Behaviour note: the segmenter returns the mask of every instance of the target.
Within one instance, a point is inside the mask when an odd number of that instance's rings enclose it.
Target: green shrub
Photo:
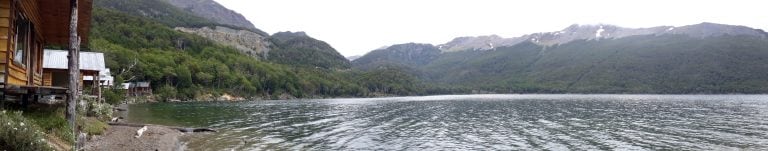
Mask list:
[[[111,118],[113,106],[107,103],[100,103],[96,101],[91,101],[89,102],[88,103],[88,110],[87,115],[91,117],[95,117],[99,119],[107,119]]]
[[[168,85],[164,85],[155,91],[155,94],[158,100],[161,101],[168,101],[171,99],[176,99],[177,97],[177,91],[175,87]]]
[[[48,145],[45,140],[44,133],[34,124],[29,120],[23,117],[21,112],[9,112],[3,111],[0,115],[0,150],[52,150],[51,146]]]
[[[103,97],[107,103],[115,105],[123,103],[125,100],[125,94],[126,94],[125,90],[115,89],[104,89],[103,93]]]

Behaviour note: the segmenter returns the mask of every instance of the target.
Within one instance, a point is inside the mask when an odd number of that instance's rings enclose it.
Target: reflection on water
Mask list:
[[[129,121],[199,127],[209,127],[220,129],[219,133],[204,135],[193,135],[187,138],[189,149],[244,150],[277,149],[300,150],[304,149],[323,150],[392,150],[396,149],[417,150],[427,149],[472,150],[527,150],[531,149],[572,150],[655,150],[659,149],[712,150],[732,150],[737,149],[768,150],[768,96],[762,95],[464,95],[455,96],[402,97],[396,98],[307,100],[284,101],[260,101],[229,103],[146,104],[131,106]]]

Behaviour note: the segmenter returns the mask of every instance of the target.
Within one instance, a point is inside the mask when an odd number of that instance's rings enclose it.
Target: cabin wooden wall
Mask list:
[[[69,75],[67,70],[57,69],[45,69],[44,72],[42,79],[43,83],[42,86],[43,86],[64,87],[68,81],[64,80],[65,81],[53,79],[56,77],[56,78]],[[94,74],[98,75],[98,72],[92,71],[82,71],[81,69],[80,73],[80,77],[79,84],[81,91],[84,85],[84,77],[88,75],[92,75]],[[59,85],[54,85],[56,83]]]
[[[7,69],[6,71],[8,61],[7,57],[9,53],[10,32],[10,28],[11,0],[0,0],[0,72],[1,76],[0,81],[4,83],[6,82]]]
[[[43,47],[43,41],[41,32],[41,26],[43,26],[39,12],[39,9],[37,0],[28,0],[16,1],[16,3],[12,0],[0,0],[0,70],[2,70],[3,79],[0,79],[0,82],[4,82],[5,84],[20,85],[42,85],[43,83],[42,63]],[[14,19],[16,12],[20,12],[26,16],[33,25],[32,39],[30,42],[30,52],[25,52],[26,62],[26,66],[23,66],[13,63],[14,57],[15,44],[13,39],[15,34]]]
[[[52,85],[53,83],[53,72],[49,71],[45,71],[43,75],[43,86],[54,86]]]

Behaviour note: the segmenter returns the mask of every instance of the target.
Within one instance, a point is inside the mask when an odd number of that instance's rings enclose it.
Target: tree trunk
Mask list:
[[[67,95],[67,111],[66,116],[68,123],[72,129],[74,135],[72,136],[77,136],[76,115],[76,108],[78,97],[79,92],[78,85],[80,76],[79,73],[79,46],[80,40],[77,34],[78,10],[78,0],[70,0],[71,14],[69,47],[68,64],[69,77],[68,80],[69,81],[68,86],[69,92]],[[80,146],[75,146],[76,151]]]

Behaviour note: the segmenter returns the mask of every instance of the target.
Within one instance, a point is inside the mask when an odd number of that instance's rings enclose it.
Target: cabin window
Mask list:
[[[19,14],[15,22],[16,33],[14,38],[15,42],[14,57],[13,59],[15,63],[22,66],[22,67],[26,67],[27,63],[27,53],[29,48],[31,33],[31,25],[28,19],[26,19],[23,15]]]

